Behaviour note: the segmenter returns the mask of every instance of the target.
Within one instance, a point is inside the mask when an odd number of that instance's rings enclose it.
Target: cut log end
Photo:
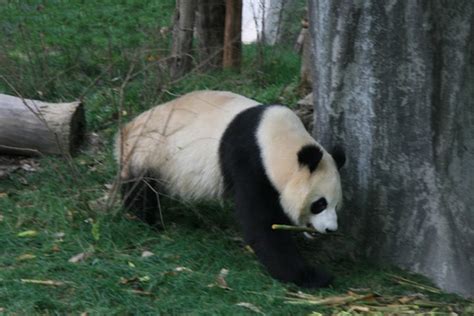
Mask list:
[[[0,154],[35,156],[35,155],[52,154],[75,154],[84,139],[85,129],[85,113],[83,104],[78,101],[67,103],[50,103],[16,97],[0,94]]]
[[[69,153],[73,154],[77,153],[77,152],[84,140],[86,131],[86,125],[84,105],[79,101],[76,109],[71,117],[70,125],[69,138]]]

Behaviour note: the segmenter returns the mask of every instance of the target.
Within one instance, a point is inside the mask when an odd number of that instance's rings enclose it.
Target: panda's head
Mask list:
[[[338,170],[345,164],[345,155],[340,147],[335,147],[331,155],[317,144],[313,143],[301,147],[297,153],[297,157],[298,166],[283,190],[280,195],[280,201],[285,212],[296,225],[312,227],[321,233],[327,233],[336,231],[338,227],[337,218],[337,211],[342,205],[342,194],[340,177]],[[313,238],[312,234],[305,233],[306,237]]]

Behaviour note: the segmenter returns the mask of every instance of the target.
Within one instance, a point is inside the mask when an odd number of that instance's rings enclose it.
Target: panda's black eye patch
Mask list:
[[[318,147],[313,144],[309,144],[311,145],[306,145],[301,148],[297,154],[300,166],[306,166],[308,167],[310,172],[312,173],[317,167],[322,158],[323,154],[323,152]]]
[[[316,201],[312,203],[311,208],[311,213],[314,214],[318,214],[325,210],[327,207],[327,202],[325,198],[321,198]]]

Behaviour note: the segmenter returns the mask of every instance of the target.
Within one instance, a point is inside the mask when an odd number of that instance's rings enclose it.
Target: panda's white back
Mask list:
[[[220,168],[218,155],[220,140],[225,130],[231,121],[238,113],[259,103],[255,101],[230,92],[218,91],[196,91],[164,104],[155,107],[141,114],[125,126],[117,138],[116,153],[121,159],[122,168],[121,179],[129,179],[146,174],[150,176],[155,176],[162,182],[169,192],[185,200],[202,199],[218,199],[222,197],[223,191],[223,180]],[[119,142],[122,137],[123,143]]]

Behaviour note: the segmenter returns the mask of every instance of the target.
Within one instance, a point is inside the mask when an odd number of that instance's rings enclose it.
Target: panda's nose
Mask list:
[[[336,229],[334,230],[327,228],[325,230],[326,233],[332,233],[336,232]]]

